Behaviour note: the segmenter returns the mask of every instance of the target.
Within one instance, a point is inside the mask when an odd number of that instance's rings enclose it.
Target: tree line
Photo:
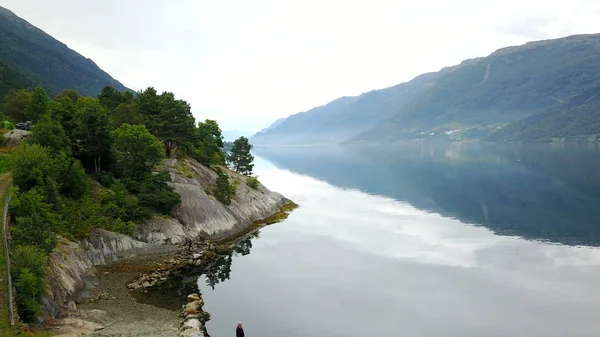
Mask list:
[[[45,293],[44,274],[47,256],[57,244],[57,235],[70,239],[82,238],[90,234],[93,229],[100,228],[131,235],[136,224],[146,220],[156,213],[169,215],[182,199],[168,184],[171,180],[169,172],[155,169],[164,158],[188,156],[207,166],[230,164],[236,171],[249,176],[252,172],[251,146],[246,138],[235,141],[230,155],[226,155],[219,125],[213,119],[196,123],[189,104],[169,92],[158,93],[152,86],[135,94],[128,92],[121,92],[106,86],[96,98],[81,96],[73,90],[66,90],[50,99],[41,87],[34,90],[12,90],[6,95],[1,111],[12,121],[30,120],[33,125],[32,133],[14,154],[13,173],[13,195],[10,206],[14,221],[11,230],[18,304],[22,318],[27,321],[37,318],[40,307],[39,302]],[[215,196],[224,203],[229,203],[233,189],[224,173],[219,169]]]

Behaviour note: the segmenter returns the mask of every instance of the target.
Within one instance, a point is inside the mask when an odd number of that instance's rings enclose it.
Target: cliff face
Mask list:
[[[217,239],[231,235],[256,221],[269,217],[289,201],[279,194],[271,191],[261,185],[255,190],[248,187],[245,183],[245,177],[229,170],[223,169],[229,176],[231,185],[237,180],[238,187],[230,205],[224,205],[209,195],[215,186],[217,175],[214,171],[192,160],[183,160],[171,159],[164,162],[163,168],[168,170],[173,180],[172,185],[181,196],[182,202],[175,210],[172,217],[155,217],[146,223],[138,225],[133,237],[102,230],[95,230],[91,236],[78,242],[72,242],[62,239],[54,252],[50,255],[47,280],[48,292],[44,300],[44,307],[50,316],[58,317],[76,302],[89,298],[91,291],[97,284],[97,276],[94,266],[108,263],[129,256],[173,250],[187,238],[196,239],[200,237],[210,239]]]
[[[213,170],[204,166],[193,160],[187,160],[169,159],[164,162],[163,168],[168,170],[173,180],[172,185],[177,193],[181,195],[182,203],[174,210],[173,218],[164,218],[156,217],[150,221],[137,227],[134,235],[137,240],[154,244],[177,244],[183,242],[186,237],[194,239],[200,237],[214,239],[225,237],[243,229],[255,221],[267,218],[289,200],[261,185],[256,190],[252,189],[245,184],[245,177],[223,167],[223,171],[229,175],[230,184],[237,184],[237,188],[230,205],[225,205],[215,199],[210,193],[215,188],[217,175]]]

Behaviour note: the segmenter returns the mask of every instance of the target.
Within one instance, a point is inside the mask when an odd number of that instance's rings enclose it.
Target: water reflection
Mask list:
[[[573,245],[600,245],[600,206],[600,174],[600,153],[596,146],[575,146],[484,144],[440,144],[412,143],[389,146],[317,147],[297,147],[257,148],[256,153],[280,167],[298,173],[308,175],[340,187],[357,189],[372,194],[388,196],[400,201],[404,201],[420,209],[458,219],[462,222],[486,226],[501,235],[512,235]]]
[[[234,254],[244,256],[249,254],[252,247],[252,240],[259,238],[259,231],[256,231],[240,241],[229,255],[220,255],[214,263],[205,271],[204,276],[206,280],[206,284],[214,290],[216,284],[226,281],[230,278],[232,261]]]

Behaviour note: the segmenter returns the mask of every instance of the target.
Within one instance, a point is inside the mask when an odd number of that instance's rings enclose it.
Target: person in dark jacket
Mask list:
[[[236,330],[236,337],[245,337],[244,331],[242,325],[242,321],[238,322]]]

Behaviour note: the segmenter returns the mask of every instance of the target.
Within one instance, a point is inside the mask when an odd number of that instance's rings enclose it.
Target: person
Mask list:
[[[242,325],[242,321],[238,322],[236,330],[236,337],[245,337],[244,331]]]

